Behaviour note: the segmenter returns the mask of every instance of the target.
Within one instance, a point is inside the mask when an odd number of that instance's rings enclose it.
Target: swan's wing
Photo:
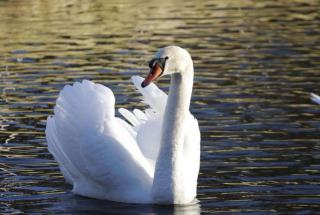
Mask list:
[[[151,109],[157,113],[163,113],[165,109],[167,98],[167,94],[165,93],[160,89],[153,83],[149,83],[151,84],[147,86],[149,87],[142,88],[141,85],[144,79],[141,77],[137,76],[133,76],[131,79],[138,91],[142,94],[143,98],[143,102],[148,105],[149,105]]]
[[[166,94],[154,84],[152,82],[148,87],[142,88],[141,85],[144,79],[138,76],[133,76],[132,80],[136,88],[143,95],[142,101],[149,106],[145,111],[136,109],[131,112],[129,110],[122,108],[118,110],[124,117],[132,125],[132,129],[137,132],[136,138],[139,146],[144,156],[153,164],[157,158],[160,146],[161,134],[161,128],[168,95]],[[184,149],[184,154],[186,158],[190,158],[192,155],[196,160],[200,153],[200,132],[197,120],[196,120],[190,112],[187,121],[187,132],[185,136]],[[195,163],[193,158],[192,160],[186,160],[185,163],[191,162],[189,166],[196,172],[198,172],[199,166],[199,159]],[[198,177],[196,173],[194,177]]]
[[[145,110],[135,109],[132,112],[124,108],[120,108],[119,111],[124,118],[132,124],[132,129],[136,132],[136,136],[137,142],[144,156],[149,159],[153,167],[158,154],[160,143],[161,136],[160,135],[163,117],[167,99],[167,94],[165,93],[154,84],[152,82],[147,88],[142,88],[141,84],[144,79],[138,76],[133,76],[132,81],[136,88],[142,95],[142,102],[149,106]]]
[[[48,142],[48,148],[58,162],[61,170],[67,181],[73,185],[73,191],[79,194],[91,197],[121,201],[131,200],[133,197],[137,201],[141,200],[143,193],[147,191],[152,182],[152,171],[137,145],[134,137],[135,133],[129,125],[121,119],[114,117],[114,95],[110,89],[101,85],[93,83],[89,81],[84,81],[81,83],[76,83],[72,86],[66,86],[61,92],[58,98],[54,111],[54,116],[48,118],[46,130],[46,135]],[[138,190],[136,193],[134,189]]]
[[[311,93],[310,96],[311,100],[318,104],[320,104],[320,96],[316,95],[318,94]]]

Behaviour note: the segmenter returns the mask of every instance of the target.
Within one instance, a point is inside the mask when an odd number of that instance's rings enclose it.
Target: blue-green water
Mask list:
[[[0,1],[0,163],[0,214],[89,214],[106,212],[118,214],[195,214],[203,213],[240,214],[314,214],[320,211],[320,107],[309,100],[309,92],[320,93],[320,1],[199,1],[193,0],[177,1],[104,1],[100,0],[86,1],[33,0],[27,1]],[[58,93],[64,85],[83,79],[88,79],[107,85],[115,92],[117,107],[133,107],[138,104],[139,94],[135,92],[129,80],[132,75],[145,75],[148,70],[147,63],[158,48],[173,44],[186,48],[193,55],[195,70],[195,80],[191,111],[198,118],[202,134],[201,168],[198,183],[198,204],[184,207],[124,204],[85,198],[73,195],[70,187],[66,185],[56,163],[48,152],[44,132],[47,116],[51,114]],[[163,89],[168,90],[168,79],[162,79],[158,83]]]

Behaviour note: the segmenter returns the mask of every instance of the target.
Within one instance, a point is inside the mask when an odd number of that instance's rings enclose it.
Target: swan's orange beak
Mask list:
[[[157,79],[162,73],[162,69],[158,63],[155,63],[153,67],[151,68],[149,73],[148,75],[142,83],[141,86],[143,88],[147,86],[153,81]]]

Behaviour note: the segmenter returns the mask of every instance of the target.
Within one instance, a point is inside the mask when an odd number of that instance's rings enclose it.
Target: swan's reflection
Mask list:
[[[200,214],[201,209],[199,204],[197,200],[193,204],[185,205],[177,205],[175,206],[171,205],[133,204],[120,203],[116,202],[100,200],[92,199],[75,195],[70,193],[65,199],[61,199],[61,202],[57,202],[57,206],[52,210],[57,210],[60,212],[74,214],[108,214],[173,214],[196,215]]]
[[[196,215],[200,214],[201,210],[201,208],[198,200],[197,199],[194,203],[187,205],[178,205],[174,206],[174,214],[178,214],[178,215],[182,214],[191,215]]]

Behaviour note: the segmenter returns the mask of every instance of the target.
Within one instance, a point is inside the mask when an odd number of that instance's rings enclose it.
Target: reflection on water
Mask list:
[[[278,1],[198,1],[194,0],[180,1],[120,1],[64,1],[60,0],[26,1],[0,1],[0,88],[1,92],[0,107],[0,213],[87,213],[109,211],[116,213],[142,213],[153,214],[184,213],[197,214],[201,212],[242,213],[314,213],[320,210],[320,107],[309,101],[309,92],[320,93],[320,30],[319,1],[308,0]],[[118,107],[131,107],[138,105],[139,95],[133,91],[133,87],[129,82],[129,76],[146,73],[148,61],[157,48],[172,44],[187,48],[193,56],[195,68],[195,86],[191,109],[199,120],[202,134],[202,159],[199,180],[199,204],[183,207],[172,207],[124,204],[88,199],[72,195],[69,188],[65,183],[52,156],[47,151],[44,133],[46,119],[52,110],[59,91],[65,84],[86,78],[109,86],[115,93]],[[168,90],[168,78],[157,82],[163,89]]]
[[[177,214],[196,215],[200,214],[200,205],[196,204],[181,206],[155,205],[126,204],[122,203],[85,198],[79,196],[75,196],[71,194],[66,194],[63,198],[56,202],[51,206],[50,210],[57,213],[61,212],[65,212],[73,214],[86,213],[93,211],[97,213],[103,213],[107,212],[110,214],[173,214],[171,213]]]

